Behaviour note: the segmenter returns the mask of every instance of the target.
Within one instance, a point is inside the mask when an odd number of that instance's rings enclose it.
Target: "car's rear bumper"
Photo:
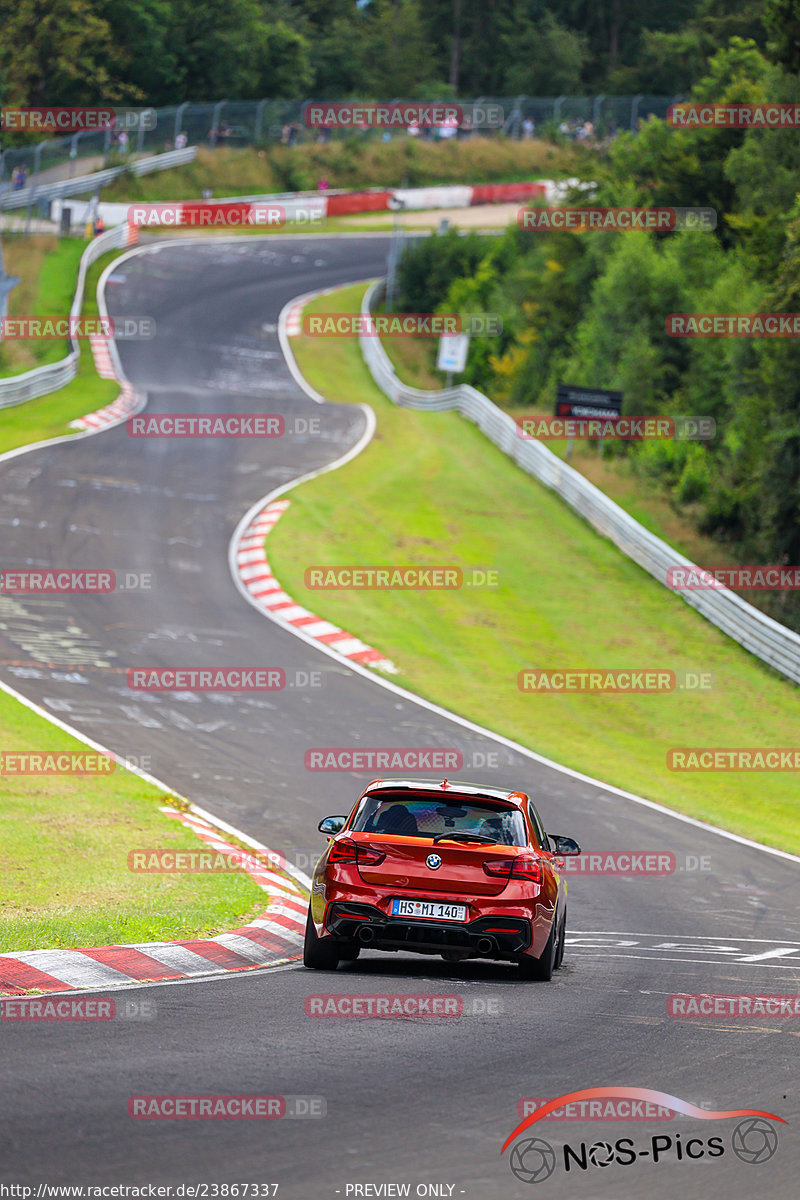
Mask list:
[[[346,901],[329,903],[325,917],[325,931],[335,937],[357,942],[366,947],[378,950],[394,951],[403,949],[417,953],[441,954],[449,951],[466,953],[472,956],[491,959],[512,960],[531,949],[532,928],[530,919],[524,916],[484,915],[465,923],[389,916],[376,906]]]

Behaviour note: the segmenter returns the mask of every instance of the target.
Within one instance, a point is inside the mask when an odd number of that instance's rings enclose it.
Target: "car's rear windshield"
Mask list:
[[[352,827],[353,831],[408,836],[433,837],[451,832],[476,834],[491,838],[497,844],[519,846],[527,845],[528,839],[524,820],[520,810],[501,807],[472,798],[445,801],[438,797],[417,797],[393,794],[385,795],[374,794],[364,798],[356,814]]]

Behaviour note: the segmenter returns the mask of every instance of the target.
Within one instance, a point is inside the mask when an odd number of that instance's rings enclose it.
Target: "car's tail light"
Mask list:
[[[512,877],[520,877],[539,884],[542,882],[542,867],[541,862],[537,857],[528,855],[523,855],[514,858],[514,867],[512,871]]]
[[[362,845],[349,838],[343,838],[333,842],[330,849],[328,861],[334,863],[356,863],[366,865],[377,865],[385,859],[385,853],[370,847]]]
[[[484,862],[483,867],[485,873],[491,876],[505,877],[507,879],[524,879],[540,884],[542,880],[542,872],[541,861],[533,855],[521,855],[512,858],[492,859]]]

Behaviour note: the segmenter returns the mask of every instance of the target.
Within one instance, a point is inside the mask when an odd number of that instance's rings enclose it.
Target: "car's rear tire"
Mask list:
[[[362,947],[355,942],[346,942],[338,947],[338,952],[340,960],[346,962],[354,961],[359,957]]]
[[[550,981],[556,966],[556,959],[560,943],[559,930],[561,926],[554,920],[552,924],[549,936],[541,956],[537,959],[527,955],[522,957],[519,962],[519,969],[521,977],[526,980]]]
[[[319,938],[309,909],[306,926],[303,956],[303,962],[305,967],[318,970],[335,970],[339,962],[340,954],[338,945],[331,940]]]
[[[566,907],[560,923],[558,939],[558,945],[555,962],[554,966],[556,970],[560,968],[563,962],[565,947],[566,923]]]

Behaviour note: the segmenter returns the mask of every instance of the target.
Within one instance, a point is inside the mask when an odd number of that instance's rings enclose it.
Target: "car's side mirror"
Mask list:
[[[553,845],[553,853],[560,856],[572,856],[581,854],[581,850],[579,845],[575,840],[571,838],[553,834],[547,834]]]
[[[347,817],[339,815],[325,817],[319,824],[318,828],[321,832],[333,835],[338,834],[344,827],[347,821]]]

